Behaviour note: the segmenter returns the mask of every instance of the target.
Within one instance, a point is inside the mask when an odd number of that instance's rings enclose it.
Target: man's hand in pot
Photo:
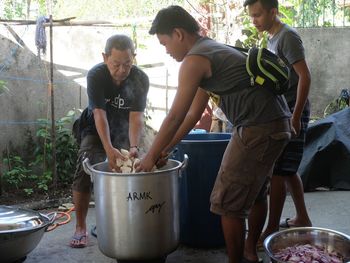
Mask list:
[[[156,165],[157,168],[160,168],[166,165],[168,161],[168,160],[171,156],[177,152],[177,149],[176,149],[174,150],[173,150],[169,152],[163,151],[157,161],[155,165]]]
[[[112,148],[107,151],[106,152],[108,160],[108,162],[110,169],[116,171],[120,172],[120,168],[117,165],[117,159],[122,159],[120,160],[126,161],[128,158],[122,154],[119,150],[115,148]]]
[[[153,158],[148,154],[147,154],[135,165],[136,171],[137,172],[150,172],[152,171],[157,167],[155,166],[156,160]]]
[[[129,151],[129,155],[130,159],[132,157],[136,158],[139,157],[139,148],[136,146],[132,146],[134,147],[130,147]]]

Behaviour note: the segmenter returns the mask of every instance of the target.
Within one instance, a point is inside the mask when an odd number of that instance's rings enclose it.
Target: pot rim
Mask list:
[[[177,163],[177,165],[168,169],[160,170],[156,170],[152,172],[147,172],[127,173],[121,173],[113,172],[98,170],[95,169],[96,166],[106,163],[106,164],[109,162],[105,161],[101,162],[90,166],[89,169],[94,173],[103,173],[103,175],[113,176],[126,177],[130,176],[131,177],[137,177],[154,175],[155,174],[160,175],[164,174],[168,175],[168,173],[176,170],[180,170],[183,165],[180,161],[172,159],[169,159],[168,162],[170,161],[176,163]]]

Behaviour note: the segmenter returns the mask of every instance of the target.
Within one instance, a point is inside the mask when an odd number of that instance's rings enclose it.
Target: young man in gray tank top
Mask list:
[[[224,235],[230,263],[237,263],[243,260],[245,232],[245,220],[248,216],[250,209],[255,202],[265,202],[267,195],[267,182],[271,176],[273,164],[290,138],[291,132],[289,120],[290,112],[284,98],[273,94],[269,90],[250,86],[249,76],[245,68],[245,56],[236,50],[210,39],[199,35],[199,28],[194,18],[180,6],[171,6],[159,11],[152,24],[149,34],[156,34],[161,45],[166,48],[166,52],[176,60],[182,63],[179,71],[178,88],[172,106],[159,131],[151,147],[138,166],[138,171],[150,171],[157,162],[193,128],[201,116],[211,95],[234,126],[234,131],[226,149],[211,196],[211,211],[221,216]],[[206,162],[211,160],[202,160]]]
[[[265,31],[269,33],[268,45],[268,49],[276,54],[283,59],[290,69],[290,88],[285,94],[288,105],[293,115],[291,121],[293,127],[297,135],[288,144],[276,162],[273,173],[270,190],[268,225],[262,234],[259,243],[262,245],[263,240],[269,235],[279,230],[279,223],[286,195],[286,187],[287,185],[294,202],[296,210],[296,216],[291,219],[287,219],[283,221],[281,226],[287,227],[298,226],[311,226],[311,222],[307,212],[304,200],[303,187],[302,183],[297,171],[302,158],[307,126],[309,121],[310,113],[308,98],[311,80],[309,70],[305,59],[304,48],[299,35],[294,29],[281,22],[278,17],[278,0],[246,0],[243,5],[246,7],[254,25],[261,32]],[[257,232],[262,229],[256,218],[267,211],[266,205],[260,204],[262,206],[255,205],[249,218],[249,228],[250,232]],[[245,250],[245,257],[253,260],[257,258],[256,253],[255,240],[248,235]]]

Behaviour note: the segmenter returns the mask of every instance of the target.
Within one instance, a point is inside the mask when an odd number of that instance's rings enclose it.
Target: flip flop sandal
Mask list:
[[[260,257],[257,261],[253,261],[246,259],[248,258],[243,257],[243,260],[242,258],[241,263],[263,263],[263,261]]]
[[[291,226],[289,224],[290,218],[286,218],[286,219],[281,221],[279,225],[281,228],[290,228]]]
[[[264,251],[264,246],[262,241],[260,239],[257,244],[257,251],[260,252]]]
[[[84,234],[74,234],[72,238],[70,243],[70,247],[75,248],[83,248],[87,246],[88,238],[88,234],[86,233]],[[85,242],[81,241],[84,239],[85,239]],[[79,241],[77,243],[73,242],[75,241]]]
[[[91,235],[97,238],[97,229],[96,225],[92,227],[90,233],[91,231]]]

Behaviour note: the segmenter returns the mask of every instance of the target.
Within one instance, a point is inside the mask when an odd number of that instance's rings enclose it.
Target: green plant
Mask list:
[[[297,13],[294,8],[292,8],[281,5],[280,7],[279,5],[279,15],[281,19],[281,21],[287,24],[292,26],[294,21],[296,20],[295,18],[297,15]]]
[[[38,189],[43,190],[41,191],[47,192],[52,181],[52,171],[47,171],[49,170],[45,171],[44,171],[41,176],[39,182],[38,180],[37,185]]]
[[[0,7],[3,7],[3,10],[0,10],[3,14],[3,18],[11,20],[12,19],[21,19],[28,18],[30,10],[32,9],[31,6],[36,5],[34,6],[38,9],[35,13],[35,17],[39,14],[48,14],[47,5],[48,1],[44,0],[2,0],[3,4],[1,5],[0,3]],[[57,4],[58,0],[53,0],[52,2],[54,6],[55,5]]]
[[[5,187],[9,192],[12,189],[23,191],[28,197],[36,192],[41,193],[48,193],[51,188],[53,181],[53,160],[51,126],[51,121],[46,119],[38,120],[40,124],[36,134],[36,138],[33,139],[29,131],[26,132],[27,139],[24,148],[24,157],[22,157],[13,149],[11,154],[9,151],[4,154],[5,158],[3,160],[6,168],[2,179]],[[56,169],[58,177],[58,184],[63,187],[71,184],[75,168],[75,164],[77,157],[78,146],[71,133],[70,126],[75,118],[76,111],[72,110],[65,116],[55,122],[56,140]]]
[[[27,196],[29,196],[33,194],[34,192],[33,188],[27,188],[23,189],[23,190]]]
[[[23,183],[30,174],[31,170],[27,168],[24,162],[20,156],[16,155],[8,155],[8,157],[3,160],[4,164],[8,166],[8,169],[4,172],[3,177],[3,181],[7,184],[11,186],[14,186],[17,190],[21,187]]]
[[[73,136],[70,128],[68,128],[75,118],[76,114],[76,110],[71,110],[62,118],[56,121],[55,126],[55,134],[56,170],[58,177],[58,183],[61,185],[69,185],[72,181],[72,176],[74,172],[78,149],[78,146]],[[35,159],[32,165],[41,165],[43,170],[39,186],[40,189],[47,191],[52,182],[53,160],[53,143],[51,129],[51,121],[47,119],[39,119],[39,128],[36,134],[38,142],[35,152]]]
[[[25,16],[26,0],[16,0],[18,1],[10,0],[5,0],[3,4],[4,12],[4,17],[7,19],[11,19],[24,17]]]
[[[324,110],[324,113],[323,117],[325,117],[329,116],[329,115],[349,107],[349,104],[350,90],[346,89],[343,89],[338,97],[334,99],[328,104]]]
[[[241,16],[242,28],[243,26],[242,33],[242,38],[237,40],[235,45],[240,47],[249,48],[254,46],[259,47],[266,47],[267,45],[267,33],[265,32],[262,33],[258,31],[252,23],[250,17],[246,14],[245,10]]]
[[[6,82],[2,80],[0,80],[0,95],[2,95],[4,93],[9,91],[9,90],[6,86]]]
[[[291,3],[295,10],[299,13],[298,18],[294,20],[295,26],[300,27],[316,27],[320,26],[324,27],[335,26],[337,18],[337,13],[339,12],[346,16],[346,14],[342,12],[340,2],[339,0],[339,4],[335,4],[335,0],[290,0]]]

